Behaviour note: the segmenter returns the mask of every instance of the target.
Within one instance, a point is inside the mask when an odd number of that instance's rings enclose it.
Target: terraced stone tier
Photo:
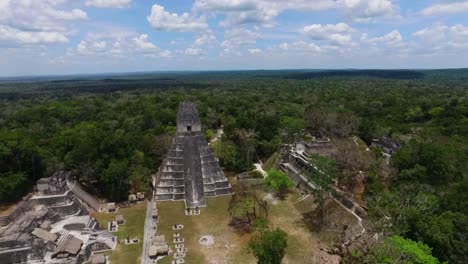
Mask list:
[[[169,150],[166,158],[160,169],[161,173],[156,189],[155,196],[155,200],[180,200],[184,199],[187,208],[206,207],[206,197],[227,194],[231,193],[231,187],[216,159],[212,150],[205,139],[201,130],[201,126],[196,107],[193,103],[185,102],[180,105],[177,120],[177,133]]]

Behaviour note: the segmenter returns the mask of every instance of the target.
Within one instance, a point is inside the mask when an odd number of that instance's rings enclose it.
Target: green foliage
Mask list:
[[[313,165],[305,170],[305,174],[310,182],[315,185],[319,189],[318,194],[318,201],[323,200],[323,195],[327,193],[332,191],[333,180],[336,178],[337,172],[337,164],[334,159],[314,154],[309,156],[309,162]]]
[[[214,147],[214,151],[220,162],[220,165],[224,167],[228,170],[238,171],[242,168],[242,164],[240,162],[240,154],[238,148],[232,141],[226,140],[222,140],[222,141],[217,143]]]
[[[284,198],[287,193],[294,187],[294,185],[287,175],[287,174],[281,171],[274,169],[270,169],[267,173],[267,177],[265,178],[265,182],[267,187],[275,192],[277,196],[281,197],[279,198]]]
[[[366,198],[373,224],[386,234],[397,234],[414,239],[418,239],[434,248],[434,254],[441,259],[457,263],[466,263],[463,252],[458,245],[464,240],[450,232],[466,234],[458,219],[464,220],[467,213],[468,93],[467,70],[461,70],[399,72],[375,71],[311,73],[284,71],[265,71],[214,73],[166,73],[106,78],[81,78],[77,80],[0,83],[0,188],[2,195],[0,203],[17,199],[32,187],[36,180],[59,170],[72,170],[79,180],[95,187],[108,199],[125,199],[128,191],[145,190],[151,174],[160,164],[175,132],[177,106],[181,100],[188,98],[197,102],[204,129],[215,131],[223,126],[224,136],[214,149],[222,164],[227,170],[238,171],[250,170],[254,161],[266,159],[278,150],[282,143],[289,143],[296,139],[318,134],[341,138],[357,135],[369,145],[374,138],[385,136],[400,139],[404,146],[393,156],[388,172],[383,158],[377,164],[351,150],[352,144],[336,157],[337,169],[326,169],[333,161],[314,161],[320,169],[307,172],[311,181],[325,189],[336,179],[341,185],[351,182],[356,172],[362,170],[366,179]],[[442,222],[441,216],[449,217],[448,223]],[[324,191],[315,194],[320,201]],[[438,250],[435,245],[440,245],[444,252]],[[251,207],[249,218],[255,213]],[[435,224],[442,224],[439,232]],[[305,125],[305,136],[300,132]],[[255,208],[260,209],[258,200]]]
[[[315,191],[315,200],[318,206],[320,221],[324,221],[325,211],[325,198],[329,193],[333,191],[333,182],[336,176],[337,172],[337,164],[335,160],[330,158],[315,154],[309,156],[309,161],[312,166],[305,169],[304,173],[309,181],[318,188]]]
[[[17,173],[8,173],[0,175],[0,201],[11,202],[13,202],[20,197],[21,197],[21,193],[16,190],[21,189],[25,186],[26,181],[26,177],[23,172],[19,172]]]
[[[214,138],[215,134],[213,130],[209,129],[207,131],[206,129],[205,136],[205,137],[208,142],[212,140]]]
[[[450,211],[446,211],[440,215],[433,215],[417,221],[415,229],[417,238],[431,246],[434,250],[434,254],[440,257],[440,259],[448,261],[451,263],[464,263],[468,262],[468,249],[466,246],[468,242],[466,235],[468,232],[468,217],[462,213],[455,213]]]
[[[288,244],[287,239],[287,234],[281,229],[277,228],[277,229],[269,231],[265,231],[258,234],[252,238],[248,245],[248,252],[252,253],[257,259],[257,264],[279,264],[281,263],[285,253],[285,250]]]
[[[111,199],[116,200],[121,200],[125,199],[128,195],[128,190],[127,181],[129,169],[128,162],[124,160],[111,160],[107,169],[104,170],[100,180],[104,183],[104,189],[106,193]]]
[[[441,263],[436,258],[431,255],[431,248],[423,243],[421,242],[417,242],[398,236],[393,236],[385,239],[383,243],[372,248],[370,253],[365,258],[365,263],[386,263],[391,264],[395,263],[402,264],[437,264]]]
[[[130,186],[130,190],[132,193],[141,192],[146,192],[150,188],[151,176],[150,177],[151,171],[144,166],[145,156],[143,152],[136,150],[133,155],[131,161],[130,174],[128,179]]]
[[[231,221],[231,225],[239,229],[243,229],[249,232],[252,226],[256,229],[256,225],[261,224],[267,223],[269,214],[269,204],[255,189],[250,189],[246,186],[242,184],[237,184],[233,186],[233,194],[229,203],[228,211],[230,215]],[[265,220],[262,223],[261,219]]]
[[[456,146],[451,144],[424,142],[420,142],[412,140],[392,157],[392,161],[400,171],[399,180],[404,181],[426,183],[437,185],[442,184],[447,184],[458,181],[463,178],[466,169],[467,161],[467,155]]]

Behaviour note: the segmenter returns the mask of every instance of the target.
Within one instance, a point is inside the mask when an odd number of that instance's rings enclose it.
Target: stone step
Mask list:
[[[57,242],[57,246],[59,246],[66,241],[70,234],[70,231],[66,229],[63,229],[59,232],[61,235],[58,241]]]
[[[10,219],[9,216],[3,216],[1,217],[0,218],[0,227],[6,226],[10,223]]]

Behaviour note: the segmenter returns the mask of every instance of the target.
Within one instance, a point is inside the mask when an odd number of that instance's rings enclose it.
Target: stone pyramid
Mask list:
[[[194,103],[185,101],[179,105],[177,117],[177,131],[170,149],[158,172],[159,180],[156,185],[155,200],[185,200],[186,208],[206,207],[206,197],[231,194],[231,187],[212,151],[205,138],[201,129],[201,124],[196,107]]]

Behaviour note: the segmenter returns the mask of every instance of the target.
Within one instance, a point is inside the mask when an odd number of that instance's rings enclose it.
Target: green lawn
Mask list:
[[[173,234],[172,225],[177,224],[184,224],[184,229],[178,231],[185,240],[185,247],[189,250],[185,259],[186,263],[194,264],[211,262],[216,263],[255,263],[254,258],[247,254],[243,254],[242,250],[251,236],[234,233],[229,224],[229,214],[227,210],[231,196],[221,196],[207,199],[207,207],[201,209],[201,214],[197,216],[186,216],[184,212],[185,208],[184,202],[158,202],[157,204],[160,220],[158,227],[158,234],[162,234],[166,236],[167,241],[172,242],[172,238]],[[202,235],[212,235],[215,241],[214,245],[208,247],[200,245],[198,241]],[[171,255],[158,262],[158,264],[169,264],[173,258]],[[174,249],[174,243],[169,243],[171,248]]]
[[[208,263],[232,263],[253,264],[257,262],[252,255],[245,253],[245,248],[251,238],[251,234],[241,234],[236,232],[228,225],[229,221],[228,205],[230,200],[230,196],[223,196],[209,199],[207,208],[202,208],[201,215],[197,216],[184,216],[184,202],[157,202],[158,209],[161,222],[158,227],[158,233],[166,236],[166,240],[172,241],[173,229],[172,224],[183,224],[184,228],[179,232],[185,240],[185,247],[189,249],[185,259],[187,263],[195,264]],[[319,243],[317,237],[305,228],[302,222],[302,213],[315,208],[312,196],[299,203],[293,203],[299,199],[299,194],[294,192],[285,200],[272,205],[270,211],[270,222],[273,228],[279,227],[288,233],[288,246],[283,263],[310,263],[310,256],[319,249]],[[199,238],[204,235],[214,235],[215,244],[210,247],[201,246],[198,242]],[[168,256],[157,264],[169,264],[174,257]],[[174,245],[170,243],[170,248],[174,249]]]
[[[112,234],[117,235],[120,242],[114,251],[111,251],[104,253],[110,257],[111,264],[124,264],[139,263],[139,259],[141,255],[146,209],[146,202],[142,202],[132,207],[119,209],[116,213],[98,213],[94,212],[90,215],[96,218],[103,228],[107,228],[107,223],[115,219],[116,215],[123,215],[125,220],[125,224],[120,226],[118,231]],[[128,235],[131,238],[139,238],[140,242],[136,244],[126,245],[124,242]]]

